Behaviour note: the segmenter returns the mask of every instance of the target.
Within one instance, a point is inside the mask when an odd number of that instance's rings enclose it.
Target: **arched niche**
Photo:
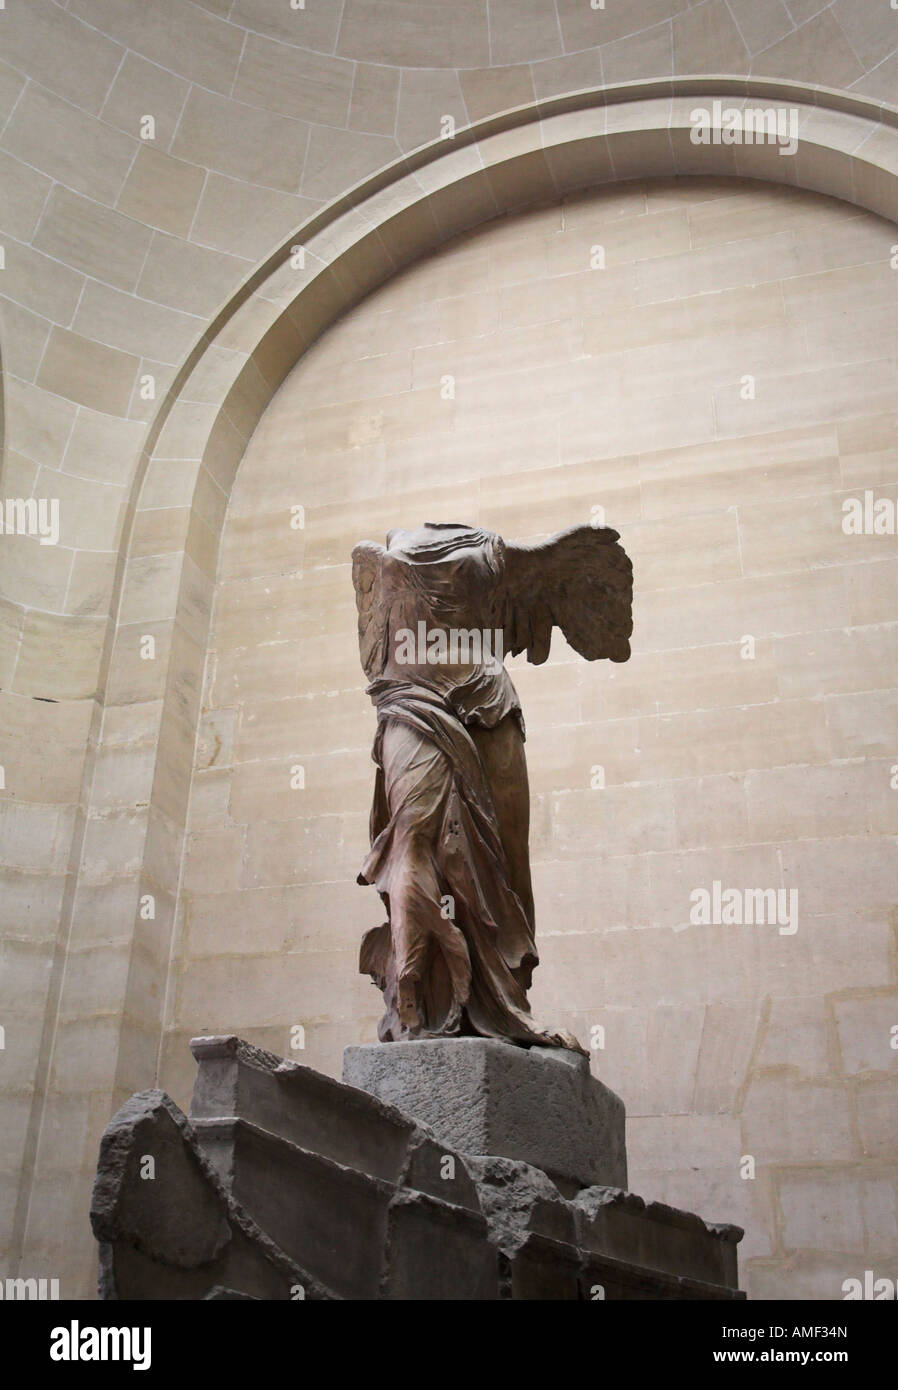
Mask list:
[[[230,489],[254,427],[286,374],[327,327],[398,270],[455,235],[505,213],[582,189],[628,179],[690,175],[734,176],[788,184],[841,198],[894,220],[898,217],[898,111],[850,95],[773,81],[709,77],[641,83],[571,95],[502,114],[417,151],[361,183],[306,223],[254,272],[215,317],[181,366],[152,423],[129,508],[100,688],[106,710],[138,702],[153,710],[153,776],[148,792],[143,864],[132,885],[134,933],[122,1028],[132,1036],[119,1046],[114,1089],[125,1093],[148,1083],[159,1044],[202,682],[210,603],[217,568],[218,542]],[[797,125],[797,148],[789,158],[773,145],[725,143],[717,124],[711,143],[695,143],[695,109],[713,113],[749,105],[784,110]],[[144,537],[160,511],[170,511],[172,528],[163,538],[164,576],[149,607],[131,602],[146,584]],[[157,638],[157,659],[137,667],[134,645],[145,632]],[[102,810],[101,789],[87,807],[88,814]],[[153,918],[140,916],[140,903],[153,900]],[[103,755],[102,735],[90,758]]]

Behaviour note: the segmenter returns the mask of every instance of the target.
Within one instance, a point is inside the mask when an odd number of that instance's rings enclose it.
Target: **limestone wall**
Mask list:
[[[894,969],[896,672],[895,537],[844,535],[841,501],[870,487],[894,493],[898,279],[890,267],[893,226],[844,202],[742,181],[697,180],[624,184],[487,224],[397,277],[332,329],[290,374],[260,424],[239,471],[224,528],[196,765],[163,1086],[186,1101],[192,1069],[187,1037],[227,1029],[338,1076],[343,1046],[373,1038],[381,997],[356,968],[360,932],[382,919],[376,893],[353,882],[367,845],[373,721],[358,662],[349,552],[354,541],[426,519],[471,521],[523,539],[589,519],[600,505],[634,559],[636,600],[633,656],[628,666],[586,665],[557,637],[545,668],[513,662],[528,724],[537,918],[542,961],[533,993],[535,1011],[589,1039],[596,1024],[606,1032],[595,1070],[627,1101],[632,1189],[747,1227],[743,1253],[752,1295],[837,1297],[846,1272],[893,1251],[898,1215],[888,1116],[898,1100],[890,1029],[898,1002]],[[691,891],[726,887],[796,890],[797,925],[690,925]],[[304,1051],[289,1051],[294,1026],[304,1028]],[[305,508],[305,530],[290,527],[295,506]],[[757,1176],[744,1179],[743,1155],[754,1156]]]

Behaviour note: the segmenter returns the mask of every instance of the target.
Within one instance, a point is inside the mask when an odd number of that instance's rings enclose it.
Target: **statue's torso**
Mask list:
[[[497,538],[486,532],[474,532],[462,543],[444,543],[425,552],[385,551],[380,576],[381,618],[386,627],[385,660],[380,678],[368,690],[374,696],[398,683],[410,683],[439,691],[465,724],[476,723],[491,728],[511,712],[522,722],[520,703],[510,677],[503,664],[502,636],[495,626],[494,591],[502,567]]]

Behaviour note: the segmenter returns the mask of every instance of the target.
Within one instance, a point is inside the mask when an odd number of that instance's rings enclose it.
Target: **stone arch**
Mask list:
[[[898,110],[840,93],[783,82],[713,77],[642,82],[570,95],[504,113],[460,132],[449,146],[439,140],[383,169],[309,220],[249,277],[213,320],[183,363],[152,422],[132,494],[99,690],[104,708],[140,703],[151,715],[145,740],[145,781],[134,800],[146,817],[142,863],[116,909],[134,913],[127,980],[116,1006],[124,1017],[110,1084],[117,1096],[152,1083],[147,1057],[157,1055],[163,1029],[166,990],[219,535],[233,479],[254,428],[278,386],[306,349],[337,318],[401,268],[453,236],[501,214],[588,187],[633,178],[705,174],[768,180],[838,197],[898,220]],[[693,144],[691,115],[697,106],[713,109],[715,100],[726,106],[762,104],[795,110],[800,141],[793,159],[768,145]],[[108,779],[95,775],[109,750],[103,731],[89,755],[85,786],[86,814],[101,812]],[[135,650],[142,636],[156,640],[157,657],[143,662]]]

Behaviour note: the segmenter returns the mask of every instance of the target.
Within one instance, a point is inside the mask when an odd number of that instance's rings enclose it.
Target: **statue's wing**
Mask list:
[[[358,612],[358,633],[361,664],[370,681],[381,675],[386,655],[384,648],[387,636],[387,617],[380,602],[380,588],[382,560],[386,552],[383,546],[371,541],[363,541],[354,547],[352,554],[352,576]]]
[[[606,658],[616,662],[626,661],[630,654],[629,638],[632,631],[632,563],[619,542],[619,533],[611,529],[582,525],[561,532],[544,542],[531,545],[504,543],[504,576],[497,593],[499,604],[498,623],[504,630],[505,649],[515,655],[526,648],[529,661],[539,665],[549,657],[552,626],[559,626],[570,645],[587,660]]]

